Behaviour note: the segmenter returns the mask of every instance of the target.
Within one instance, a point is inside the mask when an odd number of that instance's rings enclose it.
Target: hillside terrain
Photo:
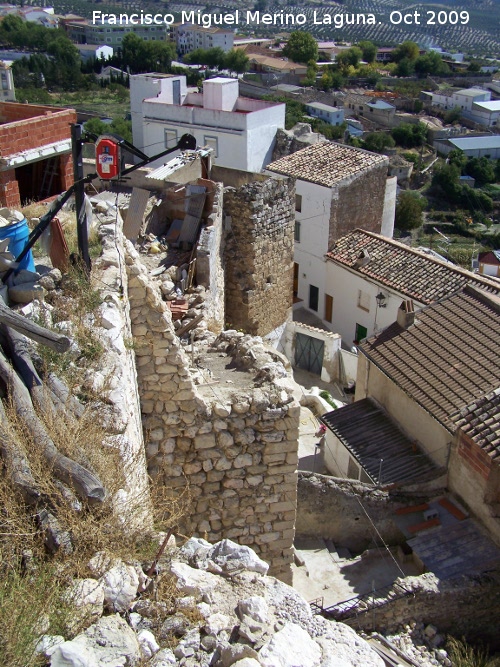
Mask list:
[[[259,34],[273,35],[279,32],[303,28],[321,39],[349,40],[370,39],[380,44],[396,44],[408,39],[414,40],[425,46],[438,45],[446,49],[470,51],[478,55],[492,56],[500,54],[500,3],[490,0],[440,0],[422,0],[416,4],[413,0],[346,0],[340,3],[310,1],[303,3],[259,3],[265,12],[302,13],[308,18],[303,26],[286,25],[280,21],[277,25],[247,25],[245,12],[256,7],[254,2],[231,0],[215,3],[193,0],[188,3],[130,2],[100,3],[84,0],[57,0],[53,5],[58,13],[73,12],[90,17],[94,9],[106,12],[141,10],[148,11],[160,9],[174,14],[177,20],[183,10],[196,9],[211,13],[240,11],[239,30],[243,32],[255,31]],[[420,25],[400,23],[396,26],[397,15],[391,23],[391,11],[412,14],[416,11],[420,12]],[[331,16],[331,24],[315,23],[315,12],[317,21],[321,21],[326,14]],[[365,15],[365,23],[356,17],[357,13]],[[375,23],[370,25],[369,14],[375,15]],[[354,24],[349,24],[352,14],[354,14]],[[335,15],[345,15],[342,20]],[[468,17],[460,12],[468,12]]]

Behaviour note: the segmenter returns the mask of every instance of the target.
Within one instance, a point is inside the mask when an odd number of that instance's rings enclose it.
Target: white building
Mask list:
[[[469,88],[456,91],[451,90],[447,91],[426,93],[431,99],[432,106],[450,110],[457,107],[463,111],[472,111],[473,102],[486,102],[491,100],[491,92],[478,88]]]
[[[214,27],[210,28],[206,28],[200,25],[187,23],[173,26],[173,39],[175,43],[177,53],[181,56],[194,50],[199,48],[203,49],[220,48],[225,52],[229,51],[233,48],[234,42],[234,31],[227,29]]]
[[[69,38],[76,44],[108,45],[116,48],[121,46],[123,39],[127,34],[132,33],[145,41],[165,41],[167,34],[168,28],[166,24],[158,25],[132,25],[126,21],[114,23],[106,19],[95,23],[85,20],[77,19],[69,21],[65,21],[64,26]]]
[[[102,58],[108,60],[113,57],[113,48],[109,46],[105,45],[77,44],[76,47],[80,54],[81,59],[84,62],[93,58],[98,59]]]
[[[394,219],[396,188],[396,178],[387,179],[388,157],[332,142],[320,142],[275,161],[266,167],[270,171],[296,178],[296,218],[294,256],[294,293],[296,306],[305,308],[319,316],[332,331],[338,331],[332,324],[333,295],[326,281],[326,254],[338,238],[356,228],[361,227],[392,236]]]
[[[489,128],[500,127],[500,101],[487,101],[485,102],[475,102],[472,106],[472,111],[469,113],[464,113],[465,117],[470,119],[479,124]]]
[[[403,300],[411,299],[416,311],[459,290],[468,282],[487,290],[495,286],[488,279],[419,251],[394,240],[361,229],[357,229],[338,240],[327,254],[325,288],[332,300],[332,318],[324,323],[340,335],[346,345],[355,344],[385,329],[396,321],[399,308]]]
[[[202,93],[188,92],[185,76],[149,73],[130,76],[131,117],[134,144],[150,156],[176,144],[183,134],[189,133],[195,136],[198,146],[211,148],[214,161],[217,165],[252,172],[260,172],[271,159],[277,130],[285,126],[285,105],[240,97],[238,80],[220,77],[204,81]],[[163,160],[157,160],[152,166],[163,164]]]
[[[5,62],[0,60],[0,101],[16,101],[15,91],[12,71],[10,63]]]

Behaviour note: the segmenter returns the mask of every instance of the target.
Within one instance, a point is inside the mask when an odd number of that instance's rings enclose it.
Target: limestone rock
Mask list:
[[[170,649],[162,649],[156,654],[148,664],[148,667],[174,667],[178,664],[176,659],[173,653]]]
[[[36,653],[41,654],[48,658],[52,655],[58,645],[64,643],[65,641],[64,637],[57,635],[42,635],[39,639],[36,645],[35,650]]]
[[[203,571],[192,568],[185,563],[173,562],[170,569],[171,573],[177,578],[177,588],[182,592],[188,595],[192,595],[199,599],[203,598],[207,594],[217,587],[219,580],[217,576]]]
[[[249,618],[261,625],[266,624],[268,621],[269,608],[265,599],[258,596],[254,596],[238,602],[238,612],[241,619],[246,618],[248,623]]]
[[[104,598],[106,606],[114,611],[120,612],[124,612],[129,609],[137,594],[140,582],[136,569],[132,566],[120,563],[110,569],[103,575],[101,580],[104,588]]]
[[[152,632],[145,629],[141,629],[137,635],[137,640],[138,640],[143,658],[148,659],[155,655],[159,651],[160,647],[157,642]]]
[[[221,648],[219,662],[217,663],[218,667],[230,667],[241,660],[250,658],[251,659],[258,660],[258,655],[256,651],[249,646],[241,644],[229,644]]]
[[[224,539],[216,544],[207,554],[208,560],[208,568],[211,572],[222,573],[227,575],[236,574],[243,571],[254,572],[265,575],[269,568],[268,564],[259,558],[254,551],[247,546],[237,544],[228,539]]]
[[[98,667],[105,665],[120,667],[127,665],[131,667],[139,663],[141,656],[139,643],[134,632],[118,614],[102,618],[95,624],[91,626],[82,634],[77,636],[74,640],[65,642],[57,646],[51,657],[50,667]]]
[[[103,615],[104,593],[104,587],[102,582],[92,579],[76,579],[66,594],[66,599],[76,608],[74,612],[74,622],[79,623],[85,620],[90,619],[94,622]]]
[[[260,651],[258,659],[263,667],[319,667],[321,663],[321,650],[318,645],[303,628],[296,624],[292,623],[288,623],[268,641]]]

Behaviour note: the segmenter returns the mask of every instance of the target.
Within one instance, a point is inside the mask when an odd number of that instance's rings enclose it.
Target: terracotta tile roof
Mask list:
[[[500,388],[497,389],[482,397],[472,402],[461,410],[455,417],[454,421],[459,428],[473,440],[493,459],[500,458]]]
[[[471,283],[481,288],[500,294],[500,283],[461,268],[455,265],[444,262],[411,248],[399,242],[368,231],[357,229],[339,239],[326,256],[330,260],[355,270],[361,274],[420,303],[429,304],[461,289],[464,285]],[[356,268],[355,265],[361,251],[368,252],[370,259],[365,265]]]
[[[268,165],[265,169],[281,174],[294,177],[300,180],[307,181],[328,187],[332,187],[344,179],[361,174],[376,166],[388,165],[388,157],[332,142],[320,142],[300,150],[290,155],[283,157]]]
[[[357,348],[410,397],[452,433],[457,429],[453,419],[457,412],[500,386],[500,297],[468,285],[459,292],[416,313],[415,323],[405,330],[395,323]]]
[[[374,402],[367,398],[353,403],[323,415],[321,420],[334,434],[357,460],[374,483],[386,485],[427,479],[439,475],[441,471],[396,425]],[[381,466],[380,459],[384,459]]]

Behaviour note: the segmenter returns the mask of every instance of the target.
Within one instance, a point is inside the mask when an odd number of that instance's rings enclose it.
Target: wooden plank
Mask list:
[[[411,534],[416,533],[427,529],[432,527],[439,526],[441,522],[439,518],[435,518],[429,520],[418,523],[408,527],[407,529]]]
[[[0,322],[6,325],[32,339],[51,348],[60,353],[66,352],[69,348],[71,344],[71,340],[67,337],[56,333],[38,325],[30,320],[7,307],[3,301],[0,301]]]
[[[177,336],[179,337],[185,333],[186,333],[196,326],[203,318],[203,314],[199,314],[198,316],[188,323],[182,327],[177,330],[176,331]]]
[[[459,508],[446,498],[443,498],[438,501],[441,506],[445,509],[457,519],[461,521],[467,518],[467,515],[462,512]]]

